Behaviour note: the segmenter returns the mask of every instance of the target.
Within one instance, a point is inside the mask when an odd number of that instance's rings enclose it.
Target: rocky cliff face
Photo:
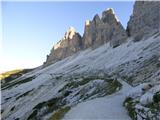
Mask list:
[[[115,47],[126,41],[127,36],[126,31],[116,17],[113,10],[112,9],[108,9],[102,13],[102,18],[99,17],[98,14],[95,15],[92,21],[87,20],[85,23],[85,28],[83,38],[81,38],[80,34],[76,32],[74,28],[72,27],[66,32],[64,38],[55,45],[54,46],[51,51],[50,55],[47,56],[47,59],[45,63],[44,62],[44,66],[47,66],[51,64],[52,63],[54,63],[79,51],[80,50],[85,49],[91,47],[96,48],[104,44],[105,43],[110,42],[111,47]]]
[[[127,37],[125,29],[123,28],[121,24],[116,17],[113,10],[112,9],[108,9],[102,13],[102,18],[101,18],[97,15],[95,15],[92,21],[86,21],[85,25],[85,29],[83,37],[84,47],[84,48],[93,47],[97,47],[101,45],[110,41],[111,46],[114,47],[119,45],[126,40]]]
[[[54,46],[51,51],[51,53],[47,56],[47,60],[46,61],[44,64],[44,66],[47,66],[69,56],[75,53],[81,49],[82,49],[82,40],[80,34],[76,32],[76,30],[72,27],[71,26],[65,34],[63,38],[56,44]]]
[[[136,1],[134,7],[133,12],[128,23],[127,30],[125,30],[117,18],[114,12],[111,8],[108,9],[102,13],[101,19],[97,13],[94,17],[93,20],[86,20],[85,25],[83,37],[81,37],[79,33],[78,34],[72,26],[66,33],[63,39],[54,46],[49,56],[47,56],[47,60],[44,65],[44,66],[48,66],[49,64],[54,63],[64,58],[72,55],[80,50],[82,50],[90,47],[95,48],[96,48],[108,42],[110,43],[110,44],[113,48],[118,46],[123,43],[127,40],[128,36],[134,37],[134,41],[138,41],[160,31],[160,2],[156,1]]]
[[[149,35],[154,33],[160,30],[160,2],[158,1],[136,1],[134,5],[133,14],[132,14],[128,23],[127,31],[129,36],[133,36],[135,39],[137,41],[141,39],[145,36],[149,36]]]

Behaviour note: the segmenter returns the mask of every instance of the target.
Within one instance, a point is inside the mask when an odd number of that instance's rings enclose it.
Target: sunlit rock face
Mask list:
[[[135,38],[135,41],[139,41],[140,40],[145,36],[145,37],[149,36],[154,33],[158,32],[160,29],[160,2],[158,1],[136,1],[134,5],[133,13],[130,17],[130,19],[128,23],[127,31],[129,36],[131,36]]]
[[[67,31],[64,36],[58,43],[54,45],[52,49],[50,54],[47,57],[47,59],[45,63],[44,62],[44,66],[48,66],[49,65],[65,58],[72,55],[73,54],[82,49],[82,40],[80,34],[76,32],[76,30],[72,27],[70,27]]]
[[[117,18],[113,10],[114,9],[109,8],[102,13],[102,17],[100,18],[98,14],[97,14],[94,16],[92,21],[86,19],[85,26],[83,37],[81,37],[79,33],[77,33],[75,29],[72,27],[70,27],[61,40],[52,48],[51,52],[47,57],[47,59],[45,63],[44,62],[44,66],[47,66],[69,56],[70,56],[79,51],[82,50],[92,47],[92,48],[96,48],[104,44],[109,42],[112,47],[114,47],[118,46],[124,42],[127,38],[127,34],[125,30]]]
[[[84,34],[83,36],[84,48],[92,47],[96,48],[105,43],[110,42],[111,46],[114,47],[119,45],[125,41],[127,37],[126,31],[125,30],[119,21],[114,13],[113,9],[109,8],[111,9],[108,9],[102,13],[102,18],[99,17],[98,14],[95,15],[92,21],[86,21],[85,26]]]

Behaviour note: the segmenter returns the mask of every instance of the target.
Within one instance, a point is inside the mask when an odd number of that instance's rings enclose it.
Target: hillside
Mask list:
[[[150,81],[159,81],[160,76],[159,62],[160,64],[159,58],[156,59],[155,55],[160,56],[159,52],[154,52],[160,50],[160,41],[159,43],[160,35],[155,33],[155,35],[146,40],[135,43],[130,40],[126,43],[116,48],[111,47],[107,44],[99,48],[94,50],[88,49],[84,51],[78,53],[74,55],[56,63],[45,68],[40,70],[35,70],[15,80],[19,85],[11,86],[7,89],[3,88],[2,95],[2,109],[3,110],[2,117],[8,120],[14,118],[27,119],[29,115],[31,119],[32,118],[37,118],[37,119],[41,116],[46,117],[51,115],[52,111],[59,109],[66,106],[73,106],[81,102],[114,93],[116,91],[123,90],[124,86],[119,83],[118,79],[121,79],[133,85],[139,84],[143,80],[147,82]],[[149,70],[154,67],[155,72],[149,71]],[[141,74],[136,74],[142,71],[147,75]],[[151,66],[144,67],[143,64],[148,64]],[[150,76],[147,79],[146,76]],[[107,95],[105,99],[108,99]],[[22,83],[21,85],[20,80]]]
[[[2,99],[1,102],[1,108],[2,120],[57,120],[61,119],[65,120],[70,119],[121,119],[125,120],[134,119],[132,120],[153,119],[157,120],[160,119],[160,72],[160,28],[159,24],[160,18],[158,17],[159,13],[159,8],[160,2],[135,1],[133,13],[128,24],[127,30],[124,29],[116,18],[115,14],[111,8],[102,13],[102,18],[96,15],[95,16],[92,21],[86,22],[85,31],[83,36],[80,36],[78,32],[72,27],[67,31],[62,40],[53,47],[44,64],[41,66],[27,73],[22,76],[10,81],[1,88]],[[140,9],[149,7],[143,11]],[[148,13],[148,19],[146,16]]]
[[[21,76],[26,73],[31,71],[33,69],[16,69],[14,70],[8,71],[0,74],[0,80],[2,80],[1,83],[2,84],[6,83],[13,80],[14,79],[15,79]]]

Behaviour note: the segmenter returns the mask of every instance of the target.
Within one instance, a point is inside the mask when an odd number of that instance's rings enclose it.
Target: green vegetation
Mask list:
[[[49,120],[58,120],[62,118],[65,114],[67,112],[70,110],[70,107],[63,107],[70,103],[67,98],[70,95],[74,95],[71,97],[75,97],[79,99],[74,103],[72,101],[72,104],[77,104],[78,101],[81,100],[83,101],[88,99],[93,96],[94,97],[100,97],[111,94],[115,92],[120,89],[122,85],[117,81],[118,80],[113,79],[107,75],[98,75],[94,74],[90,75],[86,74],[84,75],[78,75],[64,76],[66,77],[60,76],[56,76],[55,79],[63,79],[69,82],[63,87],[63,88],[58,91],[59,92],[58,96],[56,96],[53,98],[47,101],[44,101],[38,104],[34,107],[32,112],[28,118],[27,120],[36,120],[45,115],[50,113],[54,113],[53,114]],[[98,79],[99,80],[98,82],[94,82],[92,83],[92,81],[96,80]],[[29,94],[29,92],[25,93],[22,96]],[[93,87],[93,91],[89,93],[89,92]],[[91,84],[87,85],[85,85],[89,83],[90,81],[91,83]],[[101,81],[102,79],[102,82],[99,82]]]
[[[109,95],[115,92],[116,92],[117,88],[119,88],[119,91],[122,86],[121,83],[120,84],[117,80],[113,80],[108,82],[108,87],[107,85],[108,88],[108,92],[107,90],[106,95],[110,94]]]
[[[138,116],[143,119],[150,120],[155,120],[159,119],[160,113],[160,92],[157,92],[153,97],[153,102],[151,103],[145,104],[147,105],[142,105],[139,103],[139,99],[133,99],[129,97],[125,99],[124,103],[123,104],[126,108],[130,117],[134,120],[137,120]],[[138,108],[140,109],[134,107],[137,105],[141,106],[141,108]]]
[[[6,83],[11,81],[19,77],[28,72],[32,70],[33,69],[16,69],[18,70],[13,70],[5,72],[0,74],[0,80],[2,80],[2,83]]]
[[[74,78],[70,79],[68,83],[58,92],[62,92],[63,96],[66,97],[70,95],[72,93],[73,89],[75,89],[80,88],[78,92],[75,95],[74,93],[74,97],[79,96],[80,96],[79,99],[84,100],[85,100],[95,95],[98,97],[102,97],[106,95],[109,95],[115,92],[120,89],[122,85],[116,80],[111,78],[106,75],[102,77],[102,76],[95,75],[95,76],[93,75],[91,76],[77,76]],[[90,86],[89,88],[86,86],[85,85],[92,81],[96,80],[98,80],[96,79],[101,80],[104,82],[101,84],[95,84],[94,86]],[[86,93],[90,91],[88,90],[94,88],[95,88],[93,92],[92,90],[92,93],[91,93],[87,94],[89,93]],[[75,90],[74,92],[76,92]]]
[[[35,120],[39,119],[39,116],[43,116],[45,114],[50,113],[54,111],[59,109],[60,108],[64,105],[66,104],[64,103],[62,103],[62,97],[55,97],[57,98],[53,98],[47,101],[45,101],[36,105],[33,109],[33,111],[27,119],[28,120]],[[38,114],[38,110],[39,111],[42,109],[45,108],[47,109],[45,111]]]
[[[117,86],[121,86],[121,85],[118,81],[111,78],[110,78],[106,75],[103,77],[96,75],[87,76],[83,75],[83,76],[78,75],[73,78],[70,78],[69,82],[70,81],[67,85],[64,85],[66,86],[59,91],[60,92],[68,88],[73,89],[73,88],[77,88],[78,87],[86,84],[91,81],[98,79],[100,80],[104,80],[112,85],[116,83]]]
[[[4,79],[14,74],[17,74],[23,71],[23,69],[16,69],[18,70],[13,70],[5,72],[0,74],[0,80]]]
[[[34,77],[30,77],[20,80],[16,81],[12,81],[8,83],[6,83],[1,86],[2,88],[0,89],[4,90],[8,88],[10,88],[14,86],[22,84],[28,82],[32,81],[35,77],[33,76]]]
[[[153,100],[155,103],[159,103],[160,101],[160,92],[158,92],[153,96]]]
[[[70,110],[70,107],[68,105],[67,107],[61,108],[55,112],[54,113],[50,118],[49,120],[59,120],[63,118],[66,113]]]
[[[134,102],[132,98],[128,97],[129,98],[126,98],[123,104],[126,108],[128,111],[129,116],[134,120],[137,120],[137,114],[134,107],[136,102]]]

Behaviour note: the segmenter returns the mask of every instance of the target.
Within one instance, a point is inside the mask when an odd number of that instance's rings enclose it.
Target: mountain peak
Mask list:
[[[85,22],[85,26],[89,26],[91,22],[90,20],[86,20]]]
[[[76,33],[76,29],[75,28],[71,26],[70,28],[69,26],[69,28],[65,34],[64,39],[72,39],[73,37]]]
[[[116,15],[115,14],[114,10],[112,9],[114,8],[109,8],[102,13],[102,18],[103,22],[110,22],[114,21],[115,22],[119,22],[119,21]]]
[[[112,47],[113,47],[117,46],[121,44],[126,40],[127,36],[125,29],[123,27],[119,21],[118,23],[118,20],[115,14],[113,9],[111,8],[109,8],[102,13],[102,17],[101,19],[97,13],[95,16],[94,16],[92,21],[87,21],[85,24],[85,29],[83,37],[84,48],[93,47],[95,48],[101,46],[99,45],[103,45],[105,43],[110,42]]]
[[[159,26],[159,11],[159,3],[157,2],[149,2],[139,1],[135,3],[133,13],[130,20],[128,24],[127,31],[124,29],[122,25],[117,18],[113,9],[114,8],[109,8],[102,12],[102,17],[100,18],[98,14],[95,15],[91,21],[86,19],[84,33],[82,38],[76,31],[74,27],[69,27],[62,40],[55,45],[48,58],[46,62],[49,63],[53,63],[66,57],[70,56],[79,51],[90,47],[95,48],[96,48],[104,44],[109,42],[111,47],[115,48],[125,42],[126,42],[127,38],[129,34],[136,39],[141,39],[142,37],[140,36],[143,36],[148,33],[148,35],[150,31],[157,30]]]
[[[110,14],[114,14],[114,12],[113,8],[107,8],[106,12],[108,12]]]
[[[72,55],[73,54],[80,50],[82,46],[82,39],[79,33],[75,31],[77,30],[73,27],[69,27],[69,28],[65,33],[64,37],[57,43],[54,45],[52,49],[50,54],[47,57],[47,59],[44,65],[44,66],[48,66],[49,65],[65,58]]]
[[[98,21],[100,20],[100,18],[98,14],[96,14],[93,19],[93,20]]]

